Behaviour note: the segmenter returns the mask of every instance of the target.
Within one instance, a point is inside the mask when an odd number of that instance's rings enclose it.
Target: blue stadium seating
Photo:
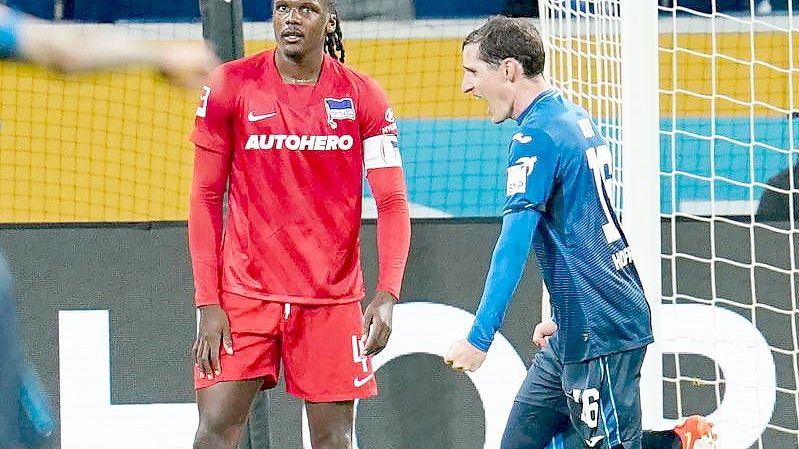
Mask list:
[[[68,20],[105,23],[120,21],[159,22],[173,22],[196,21],[201,17],[197,0],[173,0],[165,2],[146,0],[64,0],[64,18]],[[481,17],[501,13],[507,0],[416,0],[416,17],[422,19]],[[8,5],[33,15],[48,19],[53,18],[54,0],[7,0]],[[272,0],[243,0],[245,20],[270,20],[272,13]],[[716,0],[717,10],[728,13],[748,11],[750,0]],[[710,0],[679,0],[680,6],[704,12],[711,12]],[[788,0],[770,0],[775,11],[785,11]],[[799,2],[794,0],[794,9],[799,11]],[[534,2],[539,0],[516,0]]]
[[[167,2],[152,0],[65,0],[65,19],[87,22],[95,22],[106,23],[119,21],[166,22],[181,21],[193,21],[199,19],[198,0],[174,0]],[[417,18],[480,17],[498,13],[502,11],[505,0],[416,0]],[[45,18],[53,18],[54,0],[8,0],[10,5],[29,13]],[[271,0],[244,0],[244,15],[247,20],[268,20],[271,16]]]
[[[167,2],[155,0],[64,0],[64,19],[102,23],[120,21],[166,22],[199,20],[198,0],[172,0]],[[507,0],[416,0],[416,17],[422,19],[441,18],[484,17],[502,12]],[[54,0],[8,0],[7,4],[26,12],[45,18],[53,18]],[[250,20],[270,20],[272,0],[243,0],[245,19]],[[749,0],[717,0],[717,9],[726,12],[749,11]],[[679,0],[679,5],[701,11],[710,12],[710,0]],[[787,8],[787,0],[770,0],[776,12]],[[794,1],[795,8],[799,10],[799,2]],[[533,3],[538,0],[525,0]],[[656,0],[636,0],[640,1],[658,1]]]
[[[53,18],[54,10],[54,0],[8,0],[5,4],[8,6],[42,18],[51,19]]]
[[[505,0],[416,0],[416,14],[417,18],[426,18],[481,17],[501,13],[505,4]]]
[[[113,1],[101,0],[70,0],[65,3],[65,18],[86,22],[99,22],[104,23],[122,20],[150,22],[156,21],[161,22],[188,21],[200,19],[199,4],[197,0],[172,0],[167,2],[148,0],[117,0]]]

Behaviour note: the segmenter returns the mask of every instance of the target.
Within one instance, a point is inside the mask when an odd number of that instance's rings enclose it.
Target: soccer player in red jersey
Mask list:
[[[369,77],[342,65],[341,31],[333,0],[276,0],[273,7],[273,23],[277,48],[219,66],[203,89],[192,139],[196,147],[189,225],[189,238],[200,323],[193,351],[196,364],[195,379],[200,417],[194,448],[235,448],[256,391],[275,387],[282,361],[287,391],[305,401],[314,449],[351,448],[354,399],[374,396],[377,391],[369,357],[385,347],[391,330],[392,307],[398,298],[410,241],[410,220],[394,115],[381,88]],[[360,302],[365,293],[359,257],[359,236],[364,169],[377,205],[379,277],[375,294],[362,316]],[[223,195],[228,184],[228,211],[223,224]]]

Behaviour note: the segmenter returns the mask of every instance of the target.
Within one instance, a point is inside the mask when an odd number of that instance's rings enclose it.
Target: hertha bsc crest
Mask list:
[[[332,98],[325,98],[324,102],[327,114],[327,120],[332,129],[336,129],[338,125],[335,121],[342,120],[355,120],[355,112],[354,103],[351,98],[336,99]]]

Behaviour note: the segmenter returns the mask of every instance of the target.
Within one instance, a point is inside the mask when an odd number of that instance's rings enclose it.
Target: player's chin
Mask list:
[[[505,118],[501,118],[501,114],[497,112],[496,108],[493,107],[489,104],[487,112],[488,112],[488,116],[492,123],[497,124],[501,123],[504,119]]]
[[[508,117],[503,115],[497,114],[491,114],[490,118],[493,124],[499,124],[505,121]]]
[[[499,124],[510,118],[510,111],[506,110],[506,108],[490,107],[489,110],[489,116],[491,120],[494,124]]]
[[[291,57],[298,57],[303,55],[307,52],[304,44],[304,40],[293,42],[287,42],[285,41],[281,42],[281,47],[282,51],[286,56]]]

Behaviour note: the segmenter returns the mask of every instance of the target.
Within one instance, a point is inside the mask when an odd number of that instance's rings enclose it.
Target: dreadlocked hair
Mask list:
[[[329,33],[325,36],[325,51],[334,58],[340,62],[344,62],[345,56],[345,52],[343,44],[343,36],[339,17],[336,9],[335,0],[328,0],[329,9],[331,14],[335,16],[335,28],[333,32]]]

